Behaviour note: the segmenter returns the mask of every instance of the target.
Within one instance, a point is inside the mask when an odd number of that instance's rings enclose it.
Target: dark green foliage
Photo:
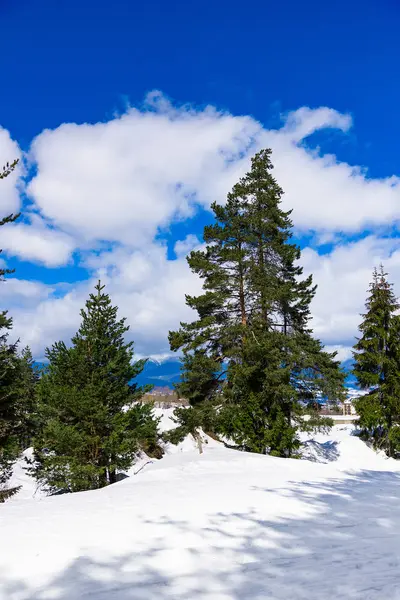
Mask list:
[[[18,355],[16,343],[9,343],[8,336],[12,326],[12,319],[8,317],[6,312],[1,312],[0,317],[0,448],[0,501],[4,501],[17,491],[17,488],[8,489],[7,483],[11,475],[13,465],[24,448],[23,443],[32,414],[33,407],[22,390],[22,366],[24,359]]]
[[[204,229],[205,250],[192,252],[188,258],[189,267],[202,278],[204,293],[197,297],[186,297],[187,304],[197,311],[198,318],[193,323],[182,323],[178,332],[170,332],[171,349],[183,351],[181,383],[177,390],[196,408],[203,403],[214,406],[215,417],[212,421],[214,430],[227,436],[242,449],[258,452],[267,452],[279,456],[291,456],[299,446],[296,431],[301,424],[302,404],[322,396],[335,400],[341,397],[344,378],[334,354],[324,352],[319,341],[314,339],[308,326],[310,316],[309,305],[316,291],[310,276],[302,280],[302,269],[297,262],[300,257],[300,249],[290,241],[292,225],[289,212],[283,211],[280,205],[283,192],[271,174],[270,150],[263,150],[253,158],[251,171],[234,186],[225,206],[213,205],[216,223]],[[180,420],[192,418],[179,412]],[[194,423],[202,414],[197,412]]]
[[[205,401],[189,408],[177,408],[174,412],[174,420],[178,426],[171,430],[164,433],[163,440],[177,444],[183,441],[187,435],[191,434],[198,443],[201,444],[199,430],[201,427],[206,434],[213,435],[218,428],[219,416],[215,405],[210,401]]]
[[[180,383],[176,385],[176,389],[179,396],[183,398],[189,399],[192,406],[196,405],[212,398],[221,385],[222,377],[224,372],[221,368],[220,362],[207,355],[205,349],[199,349],[192,353],[186,352],[183,357],[182,362],[182,375]]]
[[[400,453],[400,446],[394,445],[397,435],[391,434],[392,428],[400,424],[400,318],[396,313],[400,306],[393,292],[392,286],[388,281],[382,266],[379,270],[375,269],[366,304],[366,312],[363,316],[363,320],[359,327],[361,335],[354,347],[354,359],[355,363],[353,372],[356,377],[361,388],[367,393],[356,401],[356,408],[360,418],[359,423],[361,428],[372,437],[376,444],[386,449],[390,456]]]
[[[36,478],[52,492],[61,491],[76,491],[99,488],[116,481],[117,471],[127,470],[132,464],[139,450],[143,449],[154,455],[159,454],[157,422],[153,417],[151,406],[138,403],[141,397],[152,386],[139,387],[133,381],[143,369],[145,361],[133,362],[133,342],[125,343],[124,335],[129,328],[125,324],[125,319],[117,320],[117,307],[112,306],[109,296],[103,292],[104,286],[99,285],[86,303],[86,310],[81,311],[82,323],[69,348],[61,341],[46,351],[49,364],[39,383],[39,396],[43,426],[35,441],[35,463],[31,469]]]
[[[17,488],[7,489],[7,483],[12,471],[12,466],[19,453],[19,440],[18,435],[20,427],[20,416],[18,410],[18,395],[16,389],[17,374],[18,370],[17,345],[8,343],[8,334],[12,327],[12,321],[7,315],[7,311],[2,311],[0,315],[0,502],[4,501],[16,492]],[[18,159],[7,165],[0,170],[0,179],[4,179],[11,174],[18,164]],[[13,222],[20,216],[11,214],[0,220],[0,227]],[[13,273],[13,270],[0,268],[0,282],[4,281],[5,275]]]
[[[18,356],[18,376],[16,380],[18,403],[18,414],[20,423],[19,432],[19,443],[22,450],[31,446],[33,439],[39,428],[39,415],[37,397],[37,386],[40,376],[40,372],[37,366],[35,366],[32,354],[29,347],[25,347]]]
[[[18,410],[18,399],[15,381],[18,365],[16,345],[8,343],[8,332],[12,326],[12,320],[8,318],[6,312],[1,312],[0,317],[0,418],[0,488],[5,494],[6,484],[12,472],[12,466],[19,454],[20,450],[18,440],[19,427]]]
[[[222,432],[247,451],[266,452],[278,456],[292,456],[300,446],[296,435],[297,429],[310,429],[311,423],[303,419],[304,413],[303,406],[312,399],[315,400],[321,394],[328,398],[340,396],[343,380],[343,376],[333,355],[323,352],[320,343],[307,333],[297,332],[288,335],[276,330],[263,330],[245,343],[242,360],[230,364],[228,371],[229,384],[224,392],[225,402],[220,413]],[[313,414],[313,429],[327,426],[327,422],[317,414]]]
[[[0,487],[0,503],[4,503],[7,500],[13,496],[20,490],[21,486],[17,486],[12,488],[6,487]]]
[[[356,411],[359,416],[359,421],[358,423],[361,428],[367,432],[375,439],[380,438],[380,432],[383,431],[385,421],[382,407],[380,403],[378,394],[371,393],[373,394],[367,394],[357,399],[354,403]]]
[[[15,159],[12,163],[8,163],[4,166],[2,168],[0,171],[0,180],[4,179],[10,175],[15,169],[19,163],[19,159]]]

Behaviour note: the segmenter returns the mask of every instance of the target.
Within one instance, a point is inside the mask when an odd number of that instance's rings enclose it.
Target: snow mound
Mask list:
[[[375,453],[354,435],[352,427],[334,427],[331,433],[314,435],[308,442],[309,455],[307,460],[280,459],[230,450],[215,442],[204,445],[203,455],[194,449],[192,439],[185,451],[176,451],[148,465],[137,474],[103,490],[45,498],[39,502],[29,499],[0,505],[0,528],[2,539],[0,554],[0,600],[157,600],[162,599],[187,600],[309,600],[400,599],[397,582],[400,562],[400,465]]]

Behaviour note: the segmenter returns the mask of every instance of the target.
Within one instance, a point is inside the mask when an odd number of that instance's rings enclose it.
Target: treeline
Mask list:
[[[177,442],[190,432],[200,442],[200,430],[206,432],[238,449],[284,457],[296,457],[300,445],[299,430],[327,425],[327,421],[311,410],[322,398],[336,402],[344,397],[344,374],[334,354],[324,351],[322,343],[313,337],[310,325],[310,304],[316,292],[311,276],[303,278],[298,245],[293,242],[291,213],[281,208],[282,190],[272,175],[271,150],[263,150],[253,158],[250,171],[233,188],[224,205],[212,204],[215,222],[204,230],[205,249],[191,252],[188,258],[189,267],[203,280],[203,293],[197,297],[187,296],[186,301],[197,315],[192,323],[181,323],[179,330],[169,333],[171,350],[181,353],[182,375],[176,392],[190,402],[189,408],[175,409],[177,427],[164,438]],[[69,345],[59,341],[46,350],[47,366],[38,374],[28,349],[19,354],[17,345],[8,343],[8,334],[12,324],[6,313],[2,313],[0,347],[0,473],[3,498],[14,491],[6,488],[12,464],[24,448],[33,445],[34,455],[29,468],[31,473],[51,493],[96,489],[115,482],[119,473],[129,469],[141,449],[151,456],[162,456],[162,443],[151,405],[140,401],[149,388],[136,386],[135,379],[144,367],[144,361],[134,362],[133,343],[124,341],[128,328],[99,281],[81,313],[81,326]]]

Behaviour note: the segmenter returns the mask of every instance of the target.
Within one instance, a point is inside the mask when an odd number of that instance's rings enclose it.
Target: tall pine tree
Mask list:
[[[334,355],[324,352],[319,341],[314,339],[309,328],[310,311],[309,306],[315,292],[311,277],[302,279],[302,269],[298,264],[300,250],[290,239],[292,235],[290,213],[282,210],[281,199],[283,192],[272,175],[271,150],[263,150],[253,158],[251,171],[235,185],[224,207],[213,204],[216,224],[205,228],[204,237],[207,246],[204,251],[192,252],[188,259],[190,268],[203,279],[204,293],[197,297],[187,297],[187,304],[197,311],[198,317],[193,323],[182,323],[179,331],[170,333],[171,349],[183,351],[183,373],[179,391],[199,410],[207,403],[215,403],[217,419],[208,421],[244,449],[259,452],[268,452],[281,456],[291,456],[298,445],[296,430],[301,418],[302,402],[320,396],[339,397],[343,389],[343,376]]]
[[[353,372],[356,377],[361,388],[368,392],[356,402],[357,411],[360,417],[360,425],[380,446],[385,448],[390,456],[400,452],[400,443],[398,427],[400,423],[400,322],[397,313],[400,306],[382,265],[379,270],[375,268],[366,303],[366,312],[363,316],[363,320],[359,327],[361,334],[354,347],[354,367]]]
[[[117,320],[117,307],[113,307],[100,281],[86,303],[86,309],[81,311],[82,323],[69,348],[61,341],[46,351],[49,365],[46,373],[42,376],[39,387],[39,395],[42,408],[43,427],[35,442],[35,462],[31,470],[40,483],[44,483],[50,492],[63,491],[76,491],[100,488],[116,481],[118,472],[129,469],[141,447],[149,453],[159,452],[157,422],[153,417],[151,406],[138,402],[148,388],[141,388],[133,381],[143,369],[145,361],[133,362],[133,342],[125,343],[124,336],[129,328],[125,323],[125,319]]]

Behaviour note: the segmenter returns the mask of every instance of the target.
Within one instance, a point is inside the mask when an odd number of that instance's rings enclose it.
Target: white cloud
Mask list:
[[[154,110],[154,97],[152,109],[143,112],[131,107],[125,114],[108,122],[91,125],[65,124],[53,131],[46,130],[33,141],[30,158],[37,164],[37,174],[29,185],[28,191],[44,215],[59,226],[88,240],[103,239],[122,242],[137,247],[153,239],[158,227],[166,226],[174,219],[184,218],[191,214],[196,201],[208,206],[221,186],[220,178],[229,179],[230,172],[236,170],[235,160],[247,151],[254,138],[261,130],[261,126],[249,117],[234,117],[228,114],[221,114],[210,108],[198,112],[187,108],[175,109],[165,99],[158,97],[159,110]]]
[[[10,256],[16,256],[21,259],[35,262],[42,263],[48,267],[56,267],[67,263],[75,247],[75,242],[71,237],[64,233],[50,228],[39,218],[34,215],[30,223],[15,222],[2,228],[0,237],[3,250]]]
[[[295,111],[289,112],[286,117],[283,128],[279,131],[284,134],[293,142],[300,142],[315,131],[326,128],[340,129],[345,132],[349,130],[352,124],[351,116],[347,114],[342,114],[330,108],[324,107],[313,109],[307,107],[303,107]]]
[[[201,246],[201,242],[199,241],[198,237],[192,234],[188,234],[184,240],[179,240],[175,243],[174,247],[174,251],[177,257],[185,257],[193,250]]]
[[[41,355],[44,347],[59,339],[69,340],[80,324],[79,312],[99,277],[106,286],[114,304],[119,305],[119,314],[126,317],[131,329],[129,337],[135,340],[136,348],[140,356],[166,356],[169,352],[167,337],[169,330],[179,328],[179,322],[192,319],[193,313],[185,304],[185,294],[199,294],[202,282],[189,271],[184,254],[175,260],[168,260],[166,246],[154,243],[142,250],[132,250],[121,248],[89,257],[87,263],[93,271],[91,279],[69,289],[65,295],[53,296],[51,288],[44,288],[33,302],[25,304],[14,313],[19,336],[33,347],[36,354]],[[396,241],[370,236],[357,242],[338,245],[331,253],[321,256],[312,248],[306,248],[303,252],[301,261],[306,275],[311,272],[318,287],[312,306],[313,319],[312,326],[316,335],[326,344],[329,351],[338,351],[338,358],[343,361],[351,357],[351,350],[363,310],[373,267],[382,261],[389,271],[396,289],[400,291],[400,240]]]
[[[93,257],[90,263],[94,271],[91,280],[80,284],[61,297],[54,297],[50,294],[36,303],[34,307],[13,311],[18,334],[25,343],[31,345],[36,355],[42,355],[44,347],[59,339],[64,339],[67,343],[80,324],[80,311],[98,279],[101,278],[111,296],[113,304],[119,306],[119,317],[126,317],[131,328],[129,338],[134,339],[139,356],[165,356],[170,351],[167,339],[168,330],[178,328],[180,320],[191,320],[193,313],[185,304],[185,293],[199,293],[202,283],[189,271],[185,257],[174,260],[168,260],[166,247],[155,244],[144,251],[119,249]]]
[[[1,217],[11,213],[18,213],[20,206],[20,197],[18,188],[19,182],[19,178],[22,172],[22,166],[20,163],[13,173],[6,178],[0,181],[0,213]],[[16,159],[21,159],[21,152],[18,145],[11,137],[8,131],[0,126],[0,171],[6,163],[11,163]]]
[[[79,327],[80,319],[79,312],[83,305],[87,295],[80,285],[69,291],[61,297],[52,296],[53,289],[49,288],[48,297],[44,297],[32,306],[19,306],[11,308],[9,313],[13,318],[14,324],[13,335],[20,338],[22,346],[29,345],[35,357],[39,359],[43,357],[45,347],[50,346],[56,341],[61,339],[68,343],[71,337]]]
[[[352,359],[353,355],[351,346],[337,345],[326,345],[324,349],[328,352],[332,353],[336,351],[336,360],[341,361],[339,362],[344,362],[350,359]]]
[[[152,93],[142,110],[130,107],[126,113],[109,121],[90,125],[65,124],[52,131],[45,130],[33,142],[29,158],[37,164],[37,173],[28,187],[29,193],[44,216],[66,231],[87,241],[100,240],[118,241],[136,248],[152,240],[158,228],[166,227],[172,220],[183,219],[192,214],[197,204],[207,206],[214,200],[223,201],[231,187],[248,168],[251,155],[261,147],[272,146],[277,179],[285,191],[284,204],[294,210],[293,217],[297,228],[321,232],[358,231],[371,224],[388,225],[400,218],[400,187],[398,178],[370,179],[363,168],[340,162],[334,155],[321,155],[304,147],[303,140],[311,134],[323,128],[335,128],[347,133],[352,123],[351,117],[326,107],[315,109],[304,107],[287,114],[281,129],[268,131],[250,117],[221,113],[210,107],[198,111],[186,106],[176,108],[158,93]]]
[[[16,301],[15,323],[22,338],[33,345],[37,353],[58,338],[69,339],[79,324],[79,312],[96,278],[101,277],[107,284],[114,303],[119,304],[121,316],[127,316],[140,354],[164,355],[168,351],[167,332],[192,315],[184,302],[185,293],[197,293],[201,283],[189,272],[184,255],[200,243],[193,233],[175,243],[176,260],[168,260],[165,246],[153,240],[159,231],[193,214],[199,205],[207,208],[213,200],[223,201],[231,187],[248,168],[251,156],[261,147],[272,147],[276,178],[285,191],[284,206],[292,209],[295,226],[303,232],[313,232],[316,245],[329,242],[335,245],[331,254],[321,256],[310,247],[302,254],[306,272],[314,272],[319,287],[313,306],[315,332],[327,344],[347,357],[357,330],[373,265],[383,260],[400,290],[400,253],[397,241],[375,235],[351,244],[343,243],[343,232],[361,232],[367,227],[377,230],[397,223],[400,218],[400,180],[395,176],[372,180],[363,167],[342,162],[335,156],[307,149],[306,138],[319,129],[336,128],[345,134],[352,125],[351,117],[327,107],[313,109],[303,107],[284,116],[281,129],[267,130],[250,117],[221,113],[211,107],[199,110],[186,106],[176,108],[158,91],[148,96],[142,109],[129,107],[125,114],[91,125],[64,124],[56,129],[43,131],[32,143],[28,159],[36,166],[36,174],[28,186],[28,194],[33,203],[30,223],[21,223],[1,228],[0,245],[10,254],[51,267],[67,264],[74,250],[84,250],[83,263],[89,270],[90,281],[73,286],[63,295],[47,288],[28,302]],[[0,206],[5,212],[19,209],[15,176],[0,183]],[[0,128],[0,159],[9,160],[19,155],[18,146]],[[94,254],[91,249],[105,247],[104,241],[113,242],[111,250]]]
[[[55,290],[51,286],[47,286],[40,282],[29,280],[23,280],[9,275],[1,284],[1,295],[2,299],[18,298],[24,301],[37,300],[48,296]]]
[[[315,334],[327,344],[334,346],[342,346],[349,348],[354,344],[362,314],[364,311],[367,292],[372,276],[373,267],[378,265],[382,262],[390,275],[390,280],[394,285],[395,292],[400,292],[400,239],[378,238],[374,236],[369,236],[364,239],[351,243],[341,243],[334,248],[331,253],[321,256],[314,250],[310,248],[305,249],[302,254],[302,262],[306,274],[313,273],[314,283],[318,284],[317,292],[312,304],[313,319],[312,324]]]

